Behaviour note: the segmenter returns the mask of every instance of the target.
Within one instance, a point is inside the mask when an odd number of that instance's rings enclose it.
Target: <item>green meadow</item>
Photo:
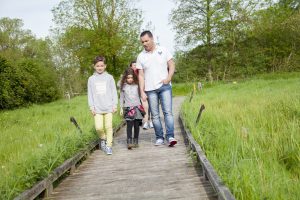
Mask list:
[[[97,137],[94,127],[94,123],[93,118],[89,111],[86,96],[80,96],[69,100],[60,100],[52,103],[41,105],[35,105],[25,108],[9,111],[4,111],[0,112],[0,199],[11,199],[26,189],[30,188],[33,184],[47,176],[50,172],[66,160],[74,155]],[[70,121],[70,116],[74,116],[82,130],[82,134]],[[115,113],[113,121],[114,127],[121,123],[121,119],[119,115]]]
[[[276,75],[263,75],[259,77],[244,81],[236,81],[205,87],[202,91],[198,91],[190,103],[188,97],[182,107],[182,112],[186,122],[194,137],[201,146],[203,150],[221,178],[230,189],[236,198],[244,200],[255,199],[299,199],[300,195],[300,78],[300,73]],[[195,123],[201,103],[205,105],[205,109],[198,124]]]
[[[300,195],[300,91],[300,74],[265,75],[252,79],[233,82],[208,84],[204,83],[204,89],[196,92],[190,104],[188,95],[182,107],[182,112],[189,128],[222,179],[237,199],[297,199]],[[60,100],[52,103],[41,105],[33,105],[27,108],[0,112],[0,199],[12,199],[20,193],[48,175],[55,168],[74,155],[97,137],[94,128],[94,121],[88,109],[86,96],[80,96],[69,100]],[[187,95],[195,87],[193,83],[173,84],[173,95]],[[201,104],[204,104],[206,108],[202,114],[199,124],[194,124]],[[70,121],[71,116],[75,117],[83,132],[78,131]],[[121,121],[121,117],[115,113],[113,123],[116,127]]]

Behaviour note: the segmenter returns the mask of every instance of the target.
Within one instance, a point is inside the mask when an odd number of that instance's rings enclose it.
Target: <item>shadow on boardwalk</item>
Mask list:
[[[126,139],[126,127],[123,127],[114,138],[113,155],[108,156],[99,150],[94,151],[89,158],[80,165],[74,174],[70,176],[59,185],[47,199],[83,199],[88,200],[95,199],[216,199],[216,194],[209,182],[204,177],[200,175],[186,149],[178,120],[180,106],[184,98],[176,96],[173,100],[173,105],[175,124],[175,136],[179,143],[175,147],[171,148],[166,145],[159,147],[154,147],[155,138],[154,129],[146,130],[141,129],[140,138],[140,147],[132,150],[127,150]]]

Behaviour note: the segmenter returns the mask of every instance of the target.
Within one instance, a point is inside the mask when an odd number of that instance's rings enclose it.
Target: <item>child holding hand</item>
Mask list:
[[[138,147],[139,129],[139,127],[142,121],[145,112],[141,104],[139,92],[138,78],[137,77],[133,70],[134,69],[128,68],[124,73],[121,81],[120,94],[120,114],[123,115],[126,121],[127,125],[127,147],[128,149],[132,149],[132,147]],[[132,139],[132,130],[134,126],[134,136]]]

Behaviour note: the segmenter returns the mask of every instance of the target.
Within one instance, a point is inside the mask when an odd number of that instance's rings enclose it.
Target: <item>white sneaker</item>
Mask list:
[[[164,145],[164,140],[160,138],[156,140],[155,146],[159,146]]]
[[[145,122],[143,126],[144,131],[145,130],[150,128],[149,127],[148,122]]]
[[[105,153],[106,147],[106,141],[101,139],[100,142],[100,150],[104,151]]]
[[[149,127],[150,129],[154,127],[152,121],[149,122]]]
[[[168,140],[169,146],[169,147],[173,147],[176,143],[177,145],[177,140],[175,138],[171,137],[170,136]]]
[[[106,154],[108,155],[112,155],[112,147],[106,147]]]

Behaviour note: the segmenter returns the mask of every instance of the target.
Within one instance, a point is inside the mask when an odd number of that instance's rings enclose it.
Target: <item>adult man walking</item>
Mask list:
[[[140,40],[144,48],[144,49],[138,56],[136,66],[139,71],[139,79],[141,96],[143,101],[148,101],[150,108],[152,116],[152,121],[154,126],[156,138],[155,146],[164,145],[164,135],[161,121],[159,111],[159,103],[161,103],[162,109],[164,115],[166,131],[166,140],[170,146],[174,146],[177,142],[174,137],[174,119],[172,111],[172,91],[171,80],[175,70],[175,65],[172,56],[168,50],[155,44],[153,36],[150,31],[143,31],[140,36]]]

